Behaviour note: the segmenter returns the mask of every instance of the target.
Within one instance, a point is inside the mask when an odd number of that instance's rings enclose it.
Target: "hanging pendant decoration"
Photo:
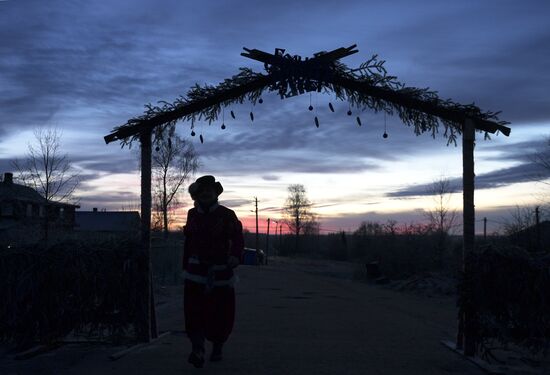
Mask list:
[[[201,133],[200,137],[200,141],[202,145],[204,142],[203,135]]]
[[[384,139],[388,138],[387,129],[386,116],[386,112],[384,112],[384,130],[383,137]]]
[[[358,126],[361,126],[362,124],[359,116],[357,116],[356,119]]]
[[[317,116],[315,116],[315,119],[314,119],[316,127],[319,128],[319,121]]]
[[[329,102],[328,107],[329,105],[329,110],[330,108],[331,112],[335,112],[334,108],[332,104],[332,103]]]
[[[230,113],[232,118],[235,119],[236,118],[234,113],[232,109]]]

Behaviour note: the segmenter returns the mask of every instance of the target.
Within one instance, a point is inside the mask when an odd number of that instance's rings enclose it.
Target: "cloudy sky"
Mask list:
[[[497,136],[488,141],[478,140],[476,150],[476,203],[478,219],[487,216],[495,229],[515,205],[537,205],[545,185],[533,181],[540,173],[528,159],[550,135],[550,26],[550,3],[543,1],[339,1],[233,1],[129,0],[112,1],[0,0],[0,172],[11,171],[11,160],[24,155],[34,127],[57,127],[63,131],[63,146],[83,178],[78,193],[82,211],[97,207],[112,210],[134,206],[139,200],[139,176],[136,150],[121,149],[116,143],[105,145],[103,137],[129,118],[142,114],[144,104],[174,99],[196,84],[215,84],[237,73],[244,66],[262,72],[263,65],[239,56],[243,46],[272,52],[276,47],[307,57],[316,52],[356,44],[360,52],[342,61],[354,68],[374,54],[387,61],[387,71],[409,86],[429,87],[445,98],[477,105],[486,110],[502,110],[501,119],[511,121],[511,137]],[[433,180],[446,176],[459,188],[461,173],[461,144],[448,146],[444,137],[416,136],[396,118],[386,118],[388,138],[383,140],[384,116],[362,111],[362,128],[345,114],[349,107],[330,95],[312,95],[315,115],[308,111],[309,95],[282,100],[273,95],[264,96],[264,103],[253,108],[255,122],[249,121],[250,104],[233,107],[237,120],[226,119],[227,130],[220,130],[220,123],[196,125],[206,142],[190,137],[189,123],[178,123],[178,133],[191,139],[201,157],[201,174],[214,174],[227,189],[220,198],[249,225],[254,196],[258,196],[262,223],[268,217],[278,220],[288,184],[303,183],[321,221],[323,232],[341,229],[352,230],[363,220],[410,222],[424,220],[423,212],[433,206],[433,198],[425,193]],[[187,196],[177,214],[183,217],[190,204]],[[461,209],[461,193],[454,194],[451,204]],[[314,126],[313,115],[320,118],[320,128]],[[328,103],[333,102],[337,112],[329,112]]]

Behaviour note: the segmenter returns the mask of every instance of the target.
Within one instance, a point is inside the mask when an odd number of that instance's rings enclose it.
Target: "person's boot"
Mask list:
[[[193,337],[192,344],[192,351],[189,356],[188,362],[192,364],[197,368],[202,368],[205,362],[204,357],[204,351],[205,353],[204,344],[204,338],[200,336],[196,336],[198,337]]]
[[[197,351],[193,350],[190,354],[188,360],[189,363],[193,364],[195,368],[202,368],[204,365],[204,352],[202,351]]]
[[[223,344],[221,343],[214,343],[212,348],[212,352],[210,357],[210,361],[214,362],[223,360],[222,359],[222,350]]]

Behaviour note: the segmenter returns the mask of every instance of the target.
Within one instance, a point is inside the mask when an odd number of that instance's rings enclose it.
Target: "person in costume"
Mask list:
[[[184,284],[184,311],[186,332],[193,346],[188,361],[196,367],[204,367],[205,339],[212,342],[211,362],[222,360],[222,349],[233,329],[235,314],[235,295],[234,286],[237,278],[233,270],[239,265],[244,249],[244,242],[242,224],[238,219],[234,211],[218,203],[218,196],[224,191],[222,186],[213,176],[207,175],[199,178],[188,187],[195,206],[188,211],[186,224],[184,228],[185,240],[183,256]]]

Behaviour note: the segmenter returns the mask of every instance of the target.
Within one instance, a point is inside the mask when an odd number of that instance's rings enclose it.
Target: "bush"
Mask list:
[[[470,275],[472,283],[472,300],[477,312],[479,330],[482,348],[489,348],[495,340],[503,345],[513,344],[524,347],[535,353],[547,350],[550,343],[550,260],[549,255],[536,257],[521,248],[510,246],[497,247],[493,246],[487,246],[478,254],[472,256],[473,267]],[[463,303],[467,297],[464,293],[466,280],[464,275],[460,287],[461,295],[459,303]]]

